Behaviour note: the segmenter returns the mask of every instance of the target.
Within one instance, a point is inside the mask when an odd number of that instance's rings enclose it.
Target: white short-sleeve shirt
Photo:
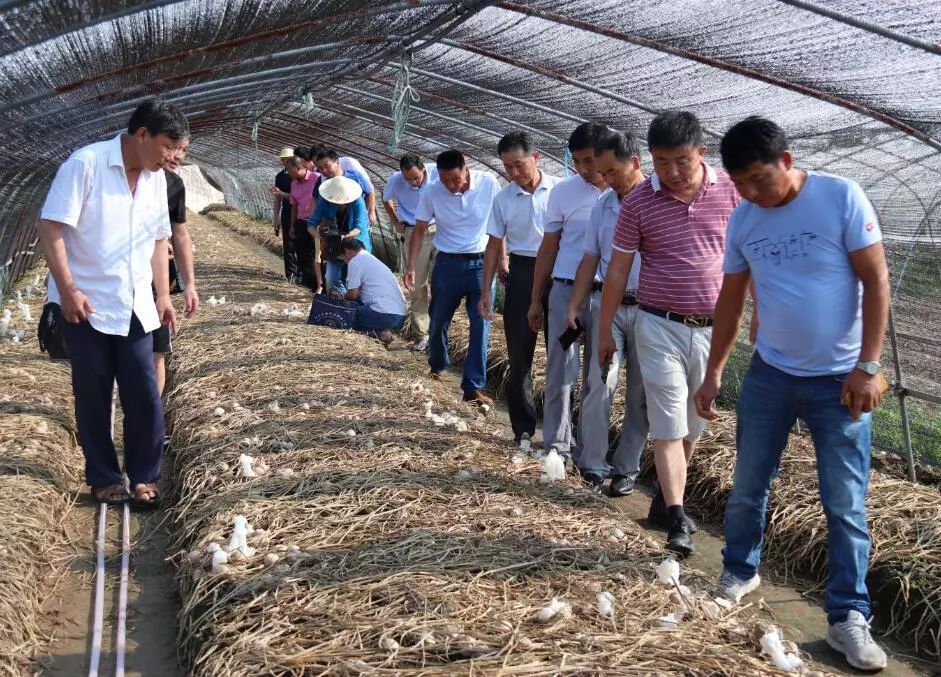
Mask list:
[[[527,193],[515,181],[503,187],[494,199],[487,231],[488,235],[500,238],[506,238],[507,253],[531,257],[535,257],[541,244],[550,193],[553,187],[559,183],[562,179],[542,173],[540,181],[533,193]]]
[[[501,188],[494,175],[471,169],[469,189],[463,193],[451,193],[440,180],[429,185],[421,191],[419,203],[416,213],[416,219],[422,221],[436,221],[436,231],[433,243],[438,252],[455,254],[460,253],[479,253],[484,252],[488,238],[486,231],[494,198]]]
[[[570,280],[574,280],[578,267],[584,252],[584,236],[589,224],[591,210],[603,192],[576,174],[556,184],[550,193],[544,230],[546,233],[561,232],[561,238],[555,264],[552,273],[553,277]]]
[[[613,233],[620,212],[621,200],[612,188],[607,188],[592,208],[589,225],[585,237],[584,254],[600,257],[596,279],[604,281],[613,250]],[[638,287],[641,263],[641,255],[638,251],[634,257],[626,288],[630,293],[635,294]]]
[[[400,170],[390,176],[383,191],[382,197],[384,201],[395,200],[396,213],[400,221],[408,225],[415,226],[415,213],[418,207],[421,190],[438,179],[437,168],[433,165],[425,165],[426,176],[425,181],[417,188],[411,185],[404,177]]]
[[[350,171],[357,172],[362,175],[371,190],[373,189],[373,185],[368,174],[361,163],[357,160],[353,158],[345,156],[339,157],[339,163],[344,172]]]
[[[396,278],[389,268],[381,261],[370,253],[363,250],[351,259],[347,266],[346,285],[348,289],[360,289],[358,300],[373,311],[388,314],[407,315],[407,307],[405,298]]]
[[[130,192],[125,172],[120,135],[113,139],[89,145],[74,152],[60,167],[51,185],[40,218],[65,224],[62,233],[68,265],[76,288],[87,296],[95,312],[89,315],[89,322],[98,332],[127,337],[133,314],[137,316],[144,330],[152,331],[160,325],[151,289],[152,277],[151,260],[155,250],[155,242],[171,236],[166,181],[163,171],[141,171],[133,197]],[[54,281],[50,275],[48,301],[60,303],[61,297]]]

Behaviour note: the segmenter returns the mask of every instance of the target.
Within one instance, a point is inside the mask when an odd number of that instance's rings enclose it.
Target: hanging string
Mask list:
[[[564,144],[563,155],[564,170],[566,178],[572,175],[572,163],[573,161],[572,154],[567,144]]]
[[[410,83],[412,55],[409,50],[403,49],[400,54],[400,66],[393,93],[392,102],[393,132],[388,148],[389,152],[394,152],[404,136],[411,104],[420,100],[418,93],[413,89]]]
[[[252,126],[251,135],[251,140],[254,142],[255,150],[258,151],[258,136],[260,123],[260,119],[255,119]]]
[[[312,93],[308,90],[303,94],[302,98],[302,102],[306,113],[311,114],[316,107],[314,98]]]

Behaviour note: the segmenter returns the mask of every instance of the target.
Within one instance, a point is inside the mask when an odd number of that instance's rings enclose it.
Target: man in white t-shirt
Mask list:
[[[383,205],[397,233],[404,235],[406,253],[410,247],[414,236],[415,216],[421,192],[425,186],[438,180],[437,168],[433,165],[427,167],[418,155],[406,154],[400,160],[400,170],[390,175],[382,194]],[[429,281],[434,253],[433,240],[435,227],[431,224],[423,237],[416,262],[416,276],[415,287],[410,299],[411,331],[416,340],[409,348],[418,351],[424,351],[428,344],[429,314]]]
[[[421,241],[427,228],[433,220],[436,224],[434,244],[438,251],[431,279],[431,297],[429,339],[429,361],[432,377],[437,378],[449,365],[447,343],[450,324],[457,308],[464,300],[469,322],[469,348],[464,363],[462,386],[465,401],[492,407],[492,400],[484,393],[490,323],[480,314],[479,305],[482,293],[484,252],[488,238],[486,230],[494,197],[501,188],[494,175],[468,168],[462,153],[454,149],[441,152],[436,160],[440,180],[422,189],[416,215],[415,233],[409,253],[404,285],[410,290],[415,289],[416,267]]]
[[[354,330],[374,334],[385,344],[391,343],[393,336],[392,331],[400,328],[406,319],[407,307],[404,295],[392,271],[382,262],[365,249],[363,243],[358,239],[350,237],[343,240],[340,244],[343,258],[347,266],[346,300],[356,301],[362,304],[357,310],[353,326]]]
[[[171,235],[166,181],[163,169],[182,153],[190,132],[185,118],[176,107],[156,99],[147,99],[132,113],[126,133],[76,150],[57,170],[41,213],[39,235],[50,272],[48,299],[62,306],[63,336],[72,358],[72,382],[78,435],[85,458],[85,476],[96,502],[119,503],[130,501],[150,508],[160,500],[157,485],[164,439],[164,416],[154,368],[152,332],[164,323],[175,329],[176,318],[169,292],[168,239]],[[116,380],[124,412],[125,469],[131,492],[128,496],[112,437],[112,392]]]

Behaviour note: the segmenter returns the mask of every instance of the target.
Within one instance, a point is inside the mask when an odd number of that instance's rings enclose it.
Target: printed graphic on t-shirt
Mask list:
[[[818,237],[815,233],[804,231],[780,236],[776,239],[766,238],[746,243],[746,247],[749,252],[751,260],[758,260],[769,261],[775,265],[780,265],[786,261],[808,256],[810,252],[812,241]]]

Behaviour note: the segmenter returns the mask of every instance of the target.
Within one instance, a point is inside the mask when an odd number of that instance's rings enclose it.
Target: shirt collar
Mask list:
[[[705,183],[710,184],[714,184],[717,182],[718,178],[716,171],[707,162],[703,161],[702,164],[705,171]],[[655,171],[651,173],[651,186],[655,192],[660,192],[662,185],[656,172]]]
[[[122,140],[123,133],[119,133],[111,142],[108,148],[108,163],[109,167],[121,167],[122,169],[125,167],[122,149]]]
[[[540,170],[540,180],[532,194],[533,195],[537,192],[545,190],[550,190],[550,187],[546,185],[546,181],[547,175]],[[528,193],[514,181],[515,191],[516,195],[531,195]]]

